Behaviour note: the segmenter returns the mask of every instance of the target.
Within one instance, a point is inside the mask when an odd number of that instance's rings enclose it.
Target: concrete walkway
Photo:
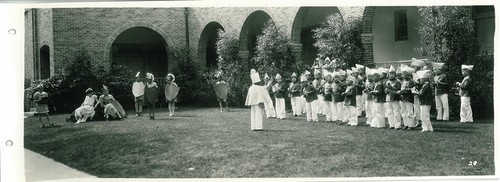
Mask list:
[[[25,149],[25,173],[26,181],[51,181],[55,180],[68,181],[89,181],[89,178],[96,179],[96,177],[77,170],[55,161],[51,159],[29,150]]]

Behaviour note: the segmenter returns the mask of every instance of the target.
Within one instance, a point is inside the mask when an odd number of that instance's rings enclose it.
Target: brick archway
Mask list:
[[[162,30],[153,24],[152,23],[142,22],[135,22],[131,23],[125,24],[116,29],[109,37],[106,43],[104,51],[103,60],[104,61],[109,61],[108,65],[112,65],[110,59],[112,51],[111,50],[113,44],[117,37],[123,32],[131,28],[139,27],[143,27],[148,28],[154,31],[159,34],[163,38],[162,42],[164,43],[165,47],[165,51],[167,52],[168,60],[174,60],[174,51],[172,48],[173,43],[172,42],[168,37],[166,33]],[[170,65],[167,69],[171,69]],[[168,61],[167,64],[169,64]]]
[[[199,40],[198,55],[200,59],[200,60],[205,62],[207,67],[214,66],[217,64],[213,65],[215,60],[212,60],[217,58],[215,57],[214,59],[213,51],[216,51],[211,49],[216,49],[216,45],[213,44],[215,44],[218,37],[218,31],[219,29],[224,31],[224,29],[220,23],[214,21],[209,23],[208,23],[203,30]],[[216,64],[216,59],[215,62]]]
[[[304,59],[304,64],[312,64],[312,62],[316,56],[318,50],[313,46],[312,29],[319,27],[320,23],[322,23],[327,16],[334,13],[339,13],[343,18],[345,13],[349,13],[342,9],[337,7],[331,6],[333,7],[300,7],[295,16],[292,27],[291,32],[291,38],[293,53],[296,59],[300,60]]]
[[[257,11],[252,12],[246,19],[242,27],[239,38],[240,42],[239,47],[240,52],[240,56],[244,59],[249,59],[252,57],[255,45],[250,45],[255,43],[256,41],[256,37],[261,33],[265,23],[270,20],[272,21],[272,20],[271,16],[267,13],[261,10],[257,10]]]
[[[362,23],[363,32],[362,30],[362,45],[364,49],[364,56],[363,63],[366,65],[372,65],[372,67],[374,63],[373,46],[373,42],[372,25],[375,11],[376,7],[372,6],[368,6],[367,8],[366,6],[363,12]]]

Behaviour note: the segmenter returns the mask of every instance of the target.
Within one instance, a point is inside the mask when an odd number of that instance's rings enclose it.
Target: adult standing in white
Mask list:
[[[267,91],[265,87],[260,85],[261,81],[259,75],[254,68],[253,70],[252,68],[250,75],[253,84],[249,88],[245,104],[247,106],[251,106],[251,130],[255,131],[259,131],[263,130],[264,108],[264,103],[268,102],[272,102],[271,98]]]

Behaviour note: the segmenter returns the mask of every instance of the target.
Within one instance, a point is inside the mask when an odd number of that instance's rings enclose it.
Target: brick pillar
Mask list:
[[[304,46],[300,43],[292,43],[291,46],[292,51],[291,49],[291,51],[293,56],[294,56],[296,62],[298,61],[302,61],[302,46]]]
[[[362,64],[369,66],[374,66],[373,47],[373,34],[369,33],[363,33],[361,36],[362,41],[362,45],[364,49],[364,56]]]

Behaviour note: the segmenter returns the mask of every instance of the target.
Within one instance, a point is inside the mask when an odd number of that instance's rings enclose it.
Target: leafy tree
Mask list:
[[[322,23],[320,27],[313,30],[314,34],[313,37],[316,41],[313,45],[318,48],[318,56],[321,60],[327,57],[334,58],[339,58],[339,60],[335,66],[342,69],[349,68],[363,59],[363,49],[361,40],[362,26],[362,22],[360,18],[352,18],[344,20],[339,13],[334,13],[336,14],[329,15],[324,23]]]
[[[228,101],[230,105],[237,106],[244,106],[245,101],[248,90],[248,88],[251,84],[250,75],[250,69],[248,69],[248,62],[243,60],[239,56],[239,40],[235,34],[226,32],[219,30],[218,33],[218,39],[216,44],[217,48],[218,60],[218,67],[223,73],[224,77],[229,84],[230,88],[228,95]]]
[[[262,34],[257,37],[257,44],[255,52],[256,57],[253,59],[259,73],[269,73],[270,75],[274,75],[278,73],[282,75],[290,75],[294,72],[299,72],[298,64],[294,60],[291,51],[291,41],[286,35],[282,28],[277,26],[270,20],[263,27]]]

